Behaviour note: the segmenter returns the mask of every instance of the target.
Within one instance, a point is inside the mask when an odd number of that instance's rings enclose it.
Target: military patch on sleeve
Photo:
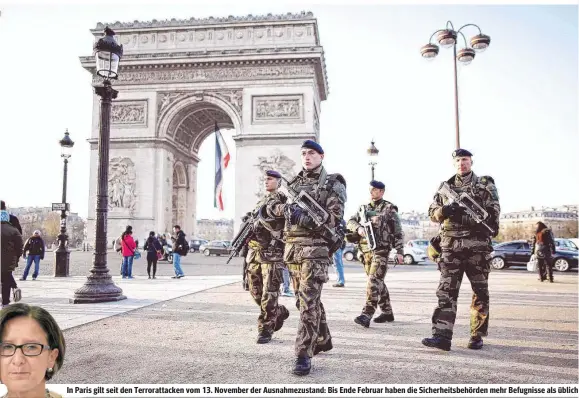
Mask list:
[[[496,201],[500,200],[499,199],[497,188],[496,188],[494,180],[491,176],[483,176],[480,178],[480,182],[485,185],[490,194],[492,199]]]
[[[490,188],[489,190],[491,195],[491,198],[496,201],[500,200],[499,199],[498,192],[495,185],[493,184]]]

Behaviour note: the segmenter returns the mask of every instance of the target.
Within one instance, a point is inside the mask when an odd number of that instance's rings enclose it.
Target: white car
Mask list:
[[[406,265],[411,265],[427,261],[428,257],[426,251],[429,241],[424,239],[409,240],[404,247],[403,263]],[[393,262],[396,254],[395,248],[390,252],[389,259]]]

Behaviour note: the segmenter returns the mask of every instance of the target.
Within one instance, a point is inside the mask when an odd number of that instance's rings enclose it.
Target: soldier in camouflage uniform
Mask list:
[[[468,348],[480,350],[483,346],[482,337],[487,336],[489,319],[489,297],[488,282],[490,254],[492,250],[491,239],[491,232],[482,225],[477,223],[456,203],[450,204],[437,192],[429,209],[429,215],[432,221],[442,223],[440,246],[442,251],[439,264],[441,274],[439,286],[437,290],[438,304],[432,316],[432,329],[433,337],[423,339],[422,343],[427,346],[449,351],[456,317],[458,296],[464,273],[469,278],[473,292],[471,307],[470,336]],[[498,232],[500,209],[498,193],[493,178],[488,176],[478,177],[471,171],[472,163],[472,153],[463,149],[458,149],[452,153],[458,173],[446,181],[456,193],[467,192],[489,215],[485,222],[495,231],[493,238]]]
[[[376,242],[375,250],[370,250],[365,231],[361,224],[360,216],[357,212],[347,223],[347,229],[357,238],[359,249],[363,254],[363,264],[368,278],[366,296],[366,303],[360,316],[356,317],[354,321],[358,324],[368,328],[377,307],[381,308],[381,314],[373,320],[377,323],[394,322],[394,317],[387,288],[384,279],[387,272],[389,254],[393,247],[397,250],[397,261],[402,263],[403,253],[403,233],[398,215],[396,206],[390,202],[383,199],[385,185],[379,181],[370,181],[370,188],[371,201],[366,207],[366,216],[371,222]]]
[[[283,268],[283,250],[284,246],[281,237],[285,219],[279,218],[262,217],[269,202],[282,203],[286,201],[285,195],[277,191],[281,176],[277,171],[266,171],[265,186],[267,193],[258,203],[255,210],[257,217],[252,236],[247,245],[248,247],[246,259],[250,294],[261,309],[258,319],[258,333],[257,344],[264,344],[270,342],[274,331],[281,329],[284,321],[289,316],[289,312],[285,306],[278,304],[278,300]]]
[[[317,227],[312,218],[303,210],[294,204],[272,206],[270,210],[273,215],[286,214],[286,223],[284,233],[285,243],[284,260],[289,268],[296,297],[296,305],[300,311],[300,319],[295,346],[296,359],[293,371],[295,375],[308,375],[311,368],[311,358],[319,352],[328,351],[333,347],[324,309],[321,300],[322,287],[328,280],[328,269],[331,257],[337,248],[329,243],[336,235],[328,236],[328,231],[323,227]],[[329,215],[326,225],[334,232],[343,218],[346,199],[346,182],[340,174],[328,174],[322,164],[324,152],[321,146],[313,141],[307,140],[302,144],[301,155],[303,169],[289,184],[297,192],[305,190]]]

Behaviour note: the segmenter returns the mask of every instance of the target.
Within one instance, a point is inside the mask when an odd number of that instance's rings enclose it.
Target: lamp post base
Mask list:
[[[59,248],[54,251],[54,256],[55,260],[54,265],[54,277],[69,277],[69,268],[70,252],[65,248]]]
[[[105,274],[93,274],[88,276],[84,285],[75,291],[74,297],[68,301],[72,304],[86,304],[119,301],[126,299],[126,297],[122,293],[122,289],[115,285],[107,270]]]

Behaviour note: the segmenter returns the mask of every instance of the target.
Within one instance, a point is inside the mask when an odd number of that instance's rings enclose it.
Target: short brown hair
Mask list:
[[[7,306],[0,311],[0,340],[3,336],[5,325],[10,320],[22,316],[31,318],[38,322],[38,323],[47,335],[48,345],[51,349],[58,349],[58,354],[52,372],[46,371],[45,376],[45,380],[50,380],[63,365],[66,346],[64,336],[60,328],[55,320],[49,312],[38,306],[32,306],[22,303],[16,303]]]

